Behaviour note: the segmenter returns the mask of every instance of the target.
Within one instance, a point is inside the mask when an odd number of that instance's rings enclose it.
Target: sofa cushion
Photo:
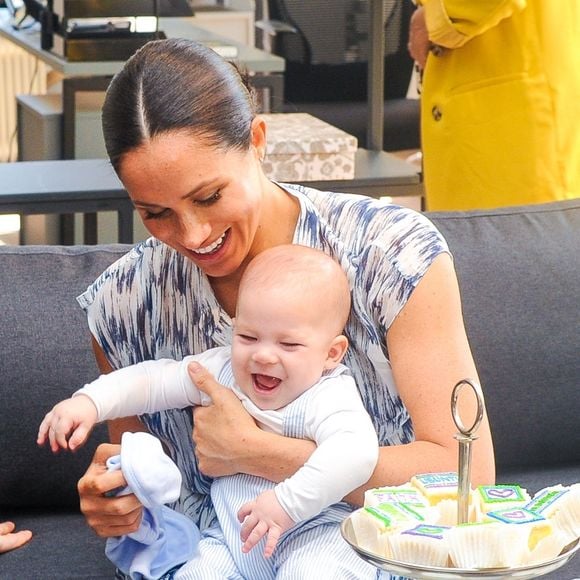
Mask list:
[[[16,246],[0,247],[0,292],[1,300],[0,345],[0,438],[2,445],[0,456],[0,508],[37,507],[78,507],[76,483],[90,462],[95,446],[106,439],[106,428],[99,426],[86,446],[74,454],[67,452],[54,456],[48,448],[40,448],[35,444],[38,427],[44,415],[58,401],[69,396],[75,390],[98,375],[91,347],[90,335],[84,314],[75,299],[100,272],[127,251],[128,246],[115,245],[98,247]]]
[[[453,253],[459,280],[467,329],[487,403],[496,451],[498,474],[509,468],[529,466],[538,469],[557,464],[578,464],[580,444],[579,414],[580,406],[580,199],[533,206],[509,208],[487,211],[428,214],[445,236]]]
[[[2,513],[2,519],[10,519],[16,523],[18,530],[31,529],[34,537],[28,544],[16,550],[0,555],[0,577],[7,579],[77,580],[84,579],[88,580],[113,579],[115,574],[115,566],[105,557],[105,541],[97,536],[86,524],[84,517],[79,514],[55,511],[45,512],[27,512],[19,511],[15,513]]]

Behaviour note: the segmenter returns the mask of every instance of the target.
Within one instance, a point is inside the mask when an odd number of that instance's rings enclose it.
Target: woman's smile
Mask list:
[[[229,231],[229,227],[219,238],[212,243],[204,247],[192,250],[193,254],[198,254],[204,256],[204,255],[215,254],[223,245],[228,234],[230,230]]]

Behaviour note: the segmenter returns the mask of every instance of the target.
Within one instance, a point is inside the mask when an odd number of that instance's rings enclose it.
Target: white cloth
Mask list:
[[[107,538],[105,552],[108,558],[123,572],[133,580],[157,579],[177,566],[192,559],[195,554],[200,537],[199,529],[190,519],[164,505],[179,498],[182,480],[179,469],[165,454],[158,439],[147,433],[131,433],[127,432],[122,435],[121,454],[109,458],[106,465],[110,471],[121,470],[127,482],[127,487],[119,491],[117,495],[134,493],[144,506],[140,527],[134,532],[123,536]]]
[[[304,417],[304,437],[312,440],[318,445],[311,457],[298,472],[275,487],[277,497],[284,509],[296,523],[317,515],[323,508],[338,502],[351,491],[370,479],[378,458],[378,440],[371,421],[363,406],[355,384],[344,365],[340,365],[322,378],[308,392],[309,402]],[[104,375],[75,393],[89,396],[97,406],[99,421],[121,417],[209,403],[208,397],[197,389],[190,379],[186,369],[190,361],[198,361],[216,377],[229,377],[223,384],[232,389],[261,428],[282,434],[286,407],[279,410],[261,410],[235,385],[232,373],[223,371],[231,367],[231,351],[229,347],[220,347],[199,355],[188,356],[180,362],[169,360],[147,361]]]

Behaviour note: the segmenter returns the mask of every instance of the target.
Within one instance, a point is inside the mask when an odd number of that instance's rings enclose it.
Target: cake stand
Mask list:
[[[351,515],[344,520],[341,525],[342,536],[361,558],[373,565],[388,572],[412,578],[416,580],[455,580],[479,578],[489,580],[498,580],[506,578],[515,578],[523,580],[539,577],[549,573],[563,566],[573,558],[580,547],[580,538],[578,538],[563,549],[558,557],[537,564],[506,568],[465,569],[461,568],[423,566],[384,558],[365,550],[357,545]],[[458,475],[458,525],[467,522],[470,484],[471,454],[472,443],[477,439],[475,434],[479,427],[485,412],[484,401],[480,386],[475,380],[463,379],[456,384],[452,392],[451,407],[452,416],[459,432],[454,436],[458,440],[459,448]],[[460,393],[466,386],[472,389],[476,399],[476,416],[471,426],[465,426],[459,414],[458,400]]]
[[[375,566],[390,573],[404,576],[418,580],[450,580],[473,579],[497,580],[511,578],[523,580],[539,577],[554,571],[568,563],[576,554],[580,547],[580,539],[575,540],[565,548],[560,555],[553,559],[538,564],[507,568],[468,569],[441,567],[431,567],[411,564],[378,556],[359,547],[356,542],[351,520],[352,516],[348,516],[341,524],[341,534],[346,541],[362,559]]]

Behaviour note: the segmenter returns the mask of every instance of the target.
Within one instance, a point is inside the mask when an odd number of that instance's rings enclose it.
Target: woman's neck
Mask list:
[[[209,279],[210,283],[217,300],[231,318],[235,315],[239,285],[242,276],[248,263],[258,254],[268,248],[278,245],[292,243],[297,222],[300,211],[300,204],[297,198],[289,194],[270,181],[264,197],[264,205],[263,218],[250,253],[238,269],[229,276]]]

